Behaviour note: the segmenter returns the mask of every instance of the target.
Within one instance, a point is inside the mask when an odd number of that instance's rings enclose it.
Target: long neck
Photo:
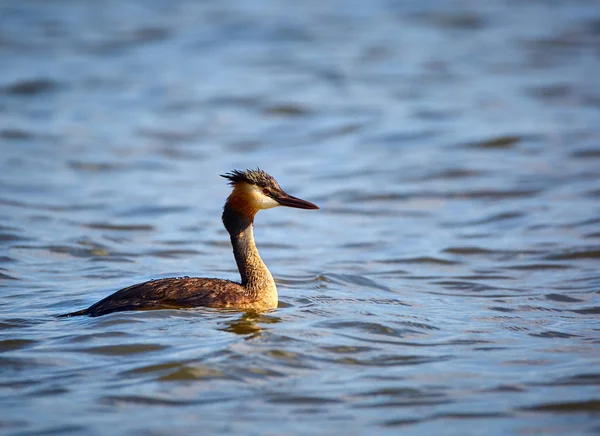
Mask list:
[[[225,227],[229,233],[237,265],[241,278],[241,283],[256,299],[268,298],[277,300],[277,292],[275,283],[271,274],[262,260],[255,243],[253,233],[253,224],[254,214],[245,213],[236,209],[228,201],[224,208],[222,219]]]

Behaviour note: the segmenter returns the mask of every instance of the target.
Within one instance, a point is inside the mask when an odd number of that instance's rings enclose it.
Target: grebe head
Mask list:
[[[285,192],[274,178],[262,170],[258,169],[254,170],[248,170],[244,171],[234,170],[221,176],[229,180],[230,185],[234,188],[232,193],[228,199],[227,204],[235,209],[246,212],[249,215],[254,216],[258,210],[271,208],[279,206],[285,206],[304,209],[320,209],[314,204],[290,195]]]

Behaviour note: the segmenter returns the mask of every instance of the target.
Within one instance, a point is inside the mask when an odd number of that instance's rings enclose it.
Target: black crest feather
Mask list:
[[[253,169],[252,170],[248,169],[244,171],[237,170],[233,170],[220,176],[229,180],[229,184],[233,186],[239,183],[246,182],[261,187],[276,188],[280,189],[279,185],[272,176],[259,168]]]

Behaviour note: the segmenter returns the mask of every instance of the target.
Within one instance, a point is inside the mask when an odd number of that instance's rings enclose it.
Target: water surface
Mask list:
[[[595,1],[377,2],[209,2],[152,0],[145,2],[6,1],[0,12],[0,334],[0,428],[8,434],[143,434],[399,434],[597,434],[600,430],[600,296],[600,81],[600,12]],[[220,221],[221,207],[229,189],[219,173],[259,166],[271,173],[289,193],[319,204],[321,211],[275,209],[258,214],[255,233],[261,253],[279,284],[280,308],[263,314],[205,309],[118,313],[98,318],[55,319],[55,315],[86,307],[121,287],[153,278],[187,275],[238,277],[228,240]]]

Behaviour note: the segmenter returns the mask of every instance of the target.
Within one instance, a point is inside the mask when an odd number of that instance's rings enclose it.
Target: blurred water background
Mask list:
[[[306,434],[445,434],[462,435],[599,434],[600,401],[600,9],[598,1],[491,0],[487,1],[123,1],[22,0],[0,2],[0,432],[13,435],[62,434],[182,435],[211,433],[261,435]],[[280,288],[280,309],[262,315],[204,309],[120,313],[98,318],[54,319],[54,315],[83,308],[122,287],[152,278],[186,275],[238,278],[228,239],[219,219],[228,188],[219,173],[259,166],[272,174],[288,192],[321,205],[320,211],[278,209],[258,214],[255,239]]]

